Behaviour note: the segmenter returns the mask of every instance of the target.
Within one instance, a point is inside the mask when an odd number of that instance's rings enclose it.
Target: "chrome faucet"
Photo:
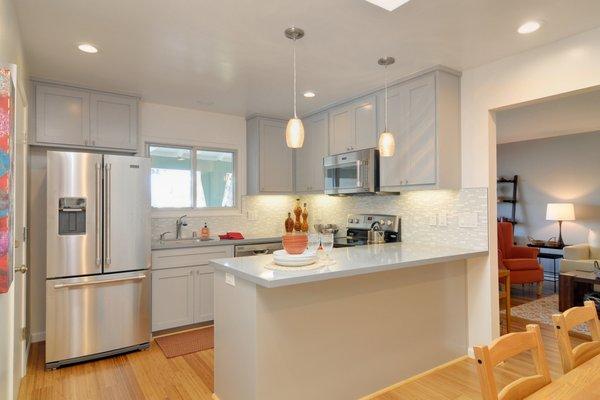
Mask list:
[[[183,215],[176,220],[176,240],[181,239],[182,228],[183,226],[187,226],[187,222],[184,221],[184,218],[188,216],[187,215]]]
[[[161,242],[165,240],[165,236],[171,232],[167,231],[160,234],[160,239],[159,239]]]

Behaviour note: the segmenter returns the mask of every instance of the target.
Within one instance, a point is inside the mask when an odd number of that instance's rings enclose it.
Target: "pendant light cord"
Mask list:
[[[297,104],[296,93],[296,40],[294,37],[293,42],[293,100],[294,114],[294,118],[297,118],[297,113],[296,109],[297,107],[296,102]]]
[[[384,75],[385,95],[385,112],[384,116],[385,126],[385,132],[388,132],[388,94],[387,73],[387,65],[385,65],[384,68]]]

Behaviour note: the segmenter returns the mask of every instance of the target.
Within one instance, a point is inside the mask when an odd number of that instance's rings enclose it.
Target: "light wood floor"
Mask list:
[[[168,360],[154,342],[148,350],[49,371],[44,371],[44,344],[40,343],[32,345],[27,374],[22,383],[19,398],[40,400],[51,399],[85,400],[108,399],[170,399],[211,399],[213,384],[213,349]],[[466,359],[413,381],[405,383],[391,391],[378,396],[376,400],[391,400],[480,399],[479,386],[473,360]],[[520,376],[534,373],[530,355],[522,355],[497,368],[496,378],[500,387]],[[560,359],[552,327],[542,326],[542,333],[547,357],[553,379],[561,375]],[[534,300],[535,295],[517,293],[514,304]],[[524,330],[526,321],[515,319],[511,325],[512,331]],[[572,343],[579,344],[583,339],[574,338]]]

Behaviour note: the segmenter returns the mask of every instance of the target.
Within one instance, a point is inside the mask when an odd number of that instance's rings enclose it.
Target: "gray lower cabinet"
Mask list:
[[[158,331],[212,320],[214,313],[213,287],[214,269],[209,265],[211,259],[233,257],[233,246],[207,246],[192,248],[158,250],[152,251],[152,331]]]
[[[296,192],[322,192],[324,189],[323,158],[328,155],[328,131],[329,120],[327,111],[307,118],[303,121],[305,129],[305,141],[303,147],[296,150],[295,159],[295,184]]]
[[[438,189],[460,189],[460,108],[459,75],[441,70],[437,70],[390,87],[388,91],[388,130],[395,135],[396,153],[391,157],[380,157],[380,184],[383,190],[390,191],[433,188]],[[385,93],[382,91],[378,93],[378,115],[380,130],[385,129],[384,114]]]
[[[286,145],[285,133],[287,121],[269,118],[255,117],[247,121],[247,191],[249,195],[264,194],[294,193],[293,151]]]
[[[66,147],[90,149],[107,149],[131,153],[136,152],[138,143],[138,98],[40,82],[34,82],[35,94],[35,106],[34,119],[35,133],[32,137],[32,144],[54,147]]]

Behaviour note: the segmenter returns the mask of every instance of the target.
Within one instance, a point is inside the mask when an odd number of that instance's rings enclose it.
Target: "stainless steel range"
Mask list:
[[[395,215],[373,214],[349,214],[347,218],[347,226],[346,237],[335,238],[334,247],[349,247],[369,244],[369,232],[376,231],[382,232],[383,242],[388,243],[401,241],[401,218]]]

